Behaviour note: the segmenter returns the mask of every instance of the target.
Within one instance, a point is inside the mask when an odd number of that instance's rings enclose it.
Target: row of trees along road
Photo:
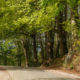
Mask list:
[[[27,66],[37,66],[42,64],[47,66],[51,65],[56,58],[60,58],[65,56],[66,55],[67,55],[66,61],[66,65],[68,61],[67,61],[69,57],[68,57],[70,54],[72,58],[74,52],[79,50],[74,49],[78,46],[79,46],[80,28],[80,0],[0,0],[0,39],[1,41],[0,45],[5,45],[7,40],[9,46],[6,45],[6,48],[3,48],[8,50],[12,52],[6,52],[6,54],[4,54],[5,50],[2,51],[2,48],[4,47],[0,47],[1,52],[1,56],[5,55],[6,58],[3,57],[3,59],[1,62],[1,64],[12,65],[16,65],[18,64],[20,66],[24,65]],[[11,48],[8,47],[12,46],[11,47]],[[13,62],[8,62],[11,61]],[[9,59],[11,60],[8,60]]]

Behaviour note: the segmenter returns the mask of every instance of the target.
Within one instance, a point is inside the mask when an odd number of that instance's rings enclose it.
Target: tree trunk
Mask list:
[[[25,59],[25,67],[28,67],[28,53],[27,50],[29,49],[26,49],[26,44],[28,43],[25,43],[25,40],[21,40],[21,41],[23,48]]]
[[[4,65],[7,65],[7,52],[5,53],[4,51]]]
[[[76,9],[75,8],[71,10],[71,28],[72,34],[71,32],[72,36],[71,34],[72,38],[72,40],[74,43],[77,38],[77,26],[78,28],[76,20],[77,19],[76,15],[75,11],[76,13]],[[73,43],[72,42],[72,44],[73,44]]]
[[[68,52],[67,45],[67,39],[66,41],[67,37],[67,33],[63,28],[63,22],[64,22],[63,18],[63,14],[64,13],[60,12],[58,17],[57,18],[57,26],[58,32],[60,43],[60,51],[59,51],[62,57],[64,55]]]
[[[53,56],[53,49],[54,39],[53,30],[49,30],[51,31],[45,33],[45,53],[46,51],[45,55],[46,53],[45,59],[48,65],[49,63],[50,65],[51,60],[52,62]]]
[[[32,39],[33,37],[33,48],[34,60],[35,64],[39,63],[38,62],[37,51],[36,47],[37,49],[36,44],[36,34],[37,33],[33,34]]]
[[[54,37],[53,30],[50,30],[49,33],[49,42],[50,46],[49,44],[50,52],[49,50],[50,57],[49,55],[49,60],[52,60],[54,55],[53,54],[53,50],[54,46],[53,48],[54,42]]]
[[[59,38],[57,34],[56,39],[57,37],[56,42],[57,42],[56,46],[55,57],[55,58],[59,58],[60,54],[59,56],[59,51],[60,43],[58,38]]]
[[[72,61],[75,52],[75,47],[76,47],[76,45],[74,46],[74,44],[76,41],[78,39],[77,32],[78,30],[77,30],[78,25],[77,24],[76,20],[79,18],[77,16],[78,16],[77,14],[78,14],[78,5],[77,5],[77,0],[75,4],[76,4],[76,6],[74,6],[73,8],[71,8],[71,45],[68,54],[65,60],[65,63],[67,67]],[[77,15],[77,16],[76,16]]]
[[[42,65],[44,62],[44,49],[42,40],[41,35],[39,35],[39,39],[41,50],[42,61]]]
[[[64,21],[68,20],[67,19],[67,0],[65,0],[64,3],[65,6],[64,11]]]

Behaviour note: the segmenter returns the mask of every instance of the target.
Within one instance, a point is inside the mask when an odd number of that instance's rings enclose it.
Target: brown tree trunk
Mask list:
[[[39,39],[41,50],[42,62],[43,64],[44,62],[44,49],[42,39],[40,35],[39,34]]]
[[[78,6],[76,2],[76,5],[72,8],[71,9],[71,44],[70,49],[73,50],[74,50],[74,47],[73,46],[77,39],[78,39],[77,33],[78,29],[77,31],[78,26],[77,23],[78,16],[77,18],[78,14]],[[77,15],[77,16],[76,17],[76,15]]]
[[[52,60],[54,55],[53,54],[53,50],[54,46],[53,48],[54,42],[54,37],[53,30],[50,30],[49,33],[49,50],[50,48],[49,55],[49,60]]]
[[[74,44],[78,38],[77,33],[78,29],[77,31],[78,24],[77,26],[77,21],[75,21],[79,18],[77,17],[78,15],[78,9],[77,0],[75,4],[77,4],[72,8],[71,9],[71,45],[67,56],[65,60],[65,63],[67,67],[72,61],[75,51],[76,44],[74,47]]]
[[[23,40],[21,40],[22,45],[24,53],[25,59],[25,67],[28,67],[28,62],[29,64],[28,57],[28,50],[26,45],[27,43],[25,39]]]
[[[77,9],[78,11],[77,7],[78,8],[77,4],[76,7],[75,5],[73,9],[71,9],[71,30],[72,34],[71,32],[72,36],[71,34],[73,43],[77,38],[77,29],[78,27],[77,22],[78,16],[77,18],[78,14],[77,11],[78,13]],[[77,15],[77,16],[76,17],[76,15]]]
[[[4,52],[3,51],[4,55],[4,65],[7,65],[7,51],[6,53]]]
[[[63,19],[63,14],[64,13],[60,12],[58,17],[57,18],[57,26],[58,32],[60,43],[60,51],[59,51],[62,57],[64,55],[68,52],[67,45],[67,39],[66,41],[67,37],[67,32],[64,30],[63,25],[64,20]]]
[[[37,49],[36,42],[36,34],[35,32],[32,36],[33,40],[33,48],[34,60],[35,64],[39,63],[38,62],[37,51],[36,47]]]
[[[67,19],[67,0],[65,0],[64,3],[65,6],[64,11],[64,21],[68,20]]]
[[[56,46],[55,57],[55,58],[59,58],[60,54],[59,56],[59,51],[60,43],[58,37],[59,39],[58,35],[54,36],[56,37],[56,42],[57,42]]]
[[[48,52],[47,49],[48,51],[47,43],[48,39],[47,41],[48,37],[48,33],[46,31],[45,36],[45,61],[48,60],[49,55],[48,57]]]
[[[53,49],[54,39],[53,30],[49,30],[51,31],[45,33],[45,59],[47,63],[47,65],[49,65],[53,58]]]

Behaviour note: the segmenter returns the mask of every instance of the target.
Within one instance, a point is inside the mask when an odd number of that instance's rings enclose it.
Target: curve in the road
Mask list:
[[[12,79],[10,75],[6,70],[7,69],[5,69],[1,67],[0,68],[0,80],[12,80]]]

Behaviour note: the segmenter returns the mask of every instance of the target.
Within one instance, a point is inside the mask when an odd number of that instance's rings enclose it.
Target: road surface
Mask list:
[[[80,80],[80,77],[75,75],[62,72],[61,72],[54,70],[41,70],[37,68],[31,68],[25,69],[14,67],[2,67],[7,69],[6,70],[0,69],[0,80]]]

